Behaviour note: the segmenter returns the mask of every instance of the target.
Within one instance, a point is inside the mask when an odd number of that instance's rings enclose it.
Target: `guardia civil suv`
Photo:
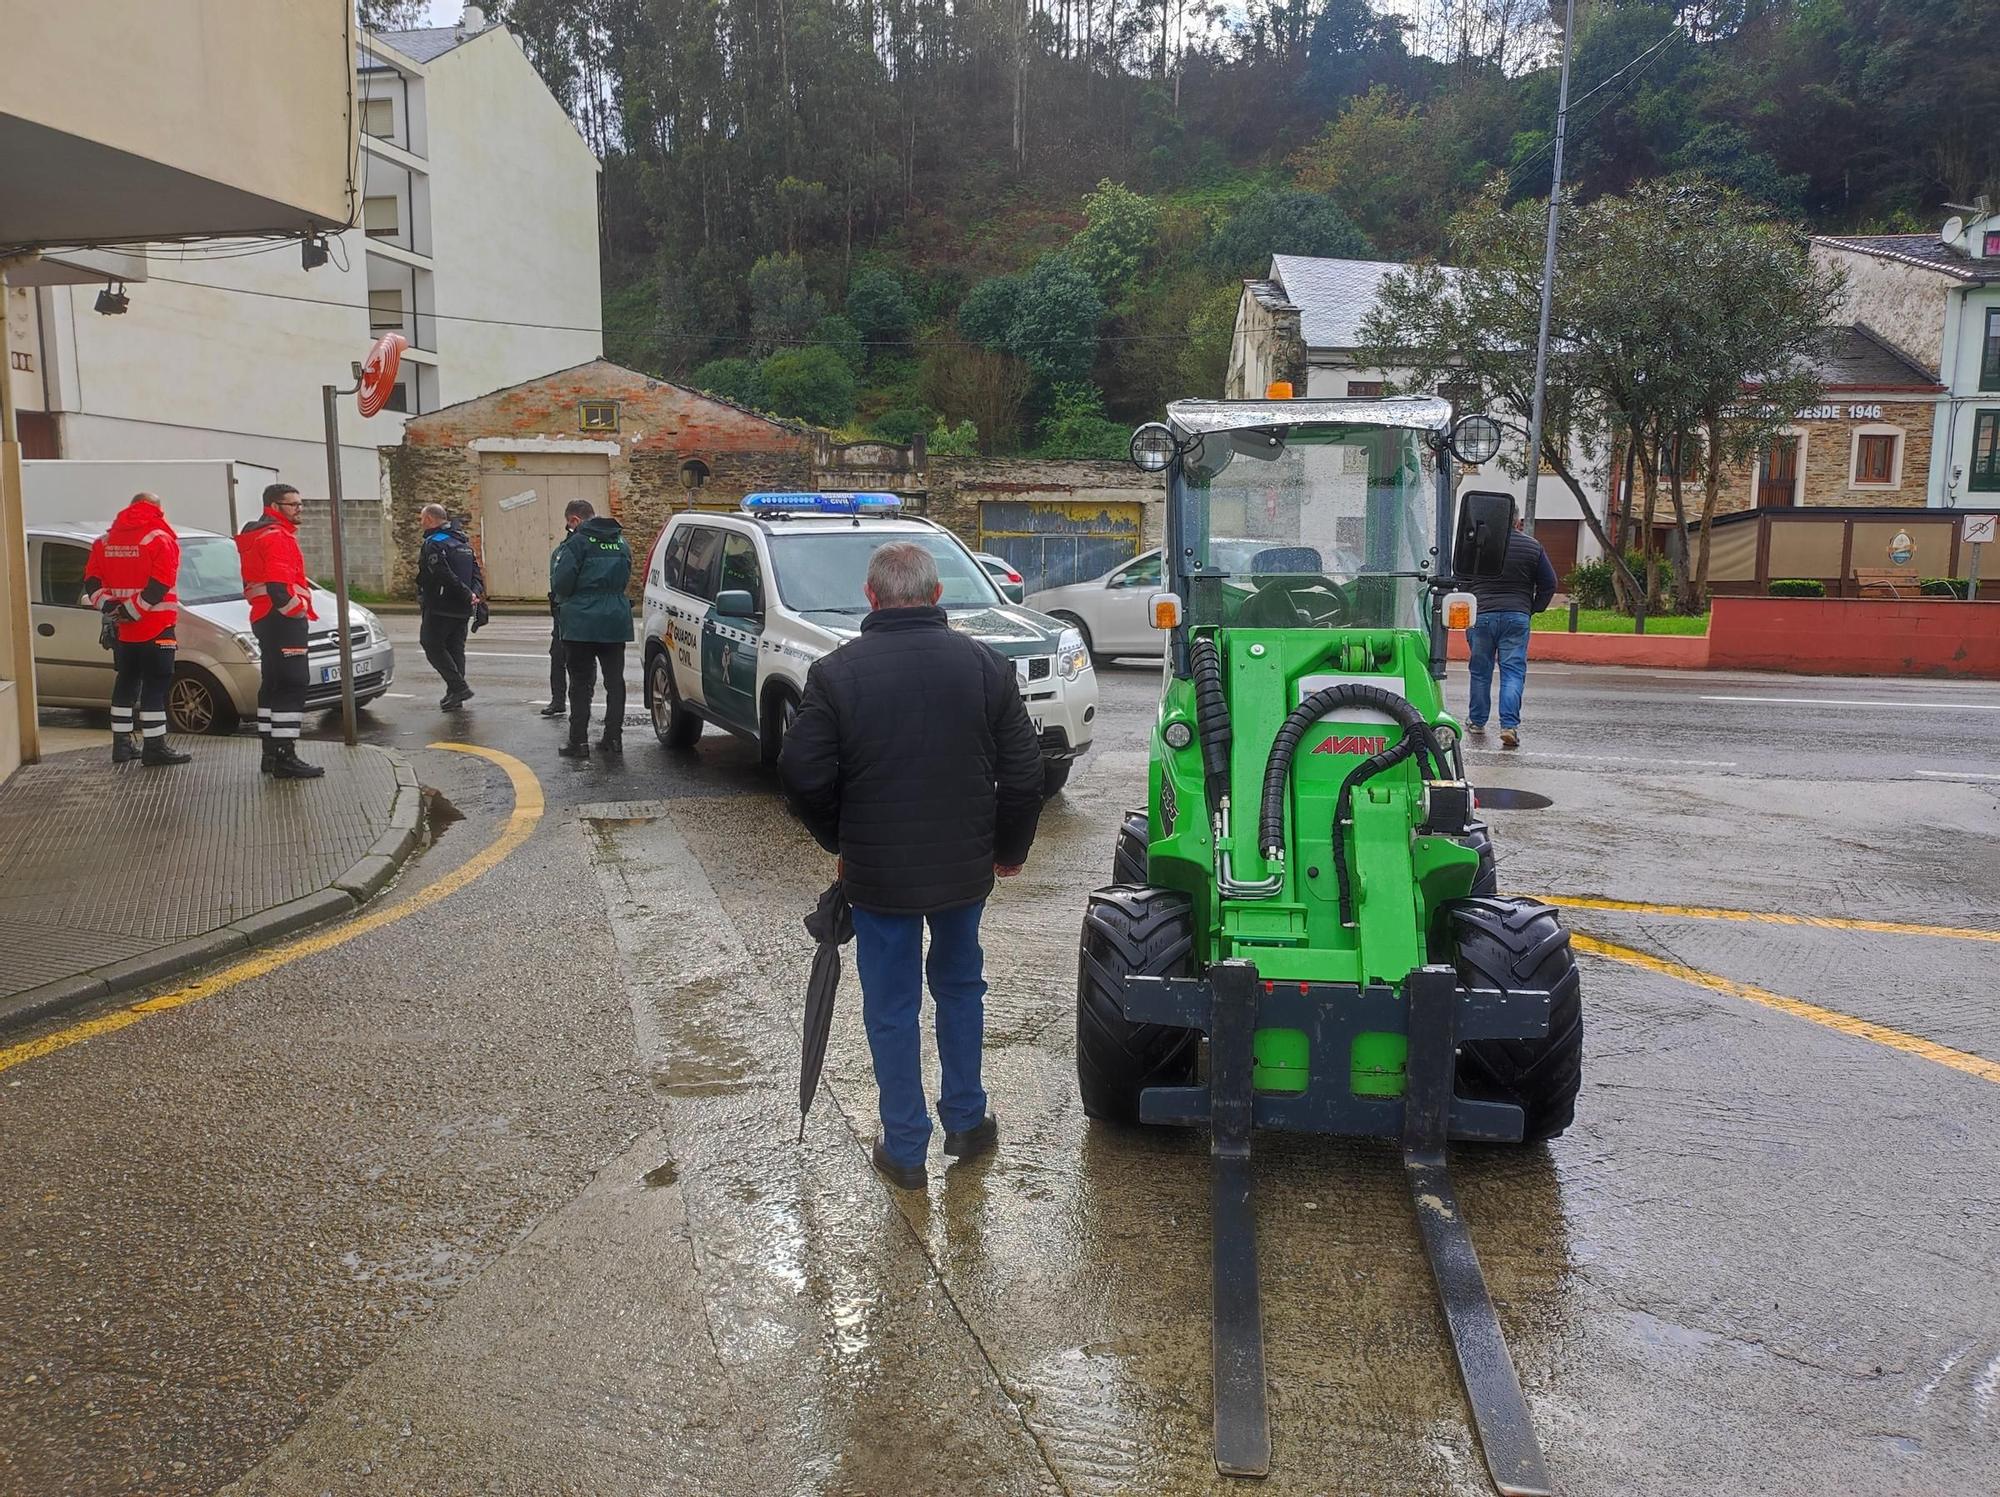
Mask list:
[[[838,493],[759,493],[747,497],[739,514],[690,512],[672,517],[651,550],[644,589],[644,694],[658,738],[670,748],[691,748],[708,722],[758,744],[765,764],[775,764],[813,661],[856,635],[869,608],[863,590],[870,554],[884,543],[909,540],[935,557],[950,627],[985,642],[1013,662],[1021,694],[1042,743],[1045,795],[1057,794],[1092,736],[1099,688],[1080,632],[1006,599],[973,554],[950,532],[928,520],[903,515],[894,495]]]

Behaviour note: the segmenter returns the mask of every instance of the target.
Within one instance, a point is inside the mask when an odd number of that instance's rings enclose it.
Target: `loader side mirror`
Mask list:
[[[1515,522],[1515,499],[1505,492],[1469,491],[1461,497],[1453,554],[1456,575],[1471,577],[1497,577],[1504,570],[1508,540]]]

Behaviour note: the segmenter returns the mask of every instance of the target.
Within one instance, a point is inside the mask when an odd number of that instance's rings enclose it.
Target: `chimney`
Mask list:
[[[463,9],[461,18],[456,29],[460,36],[469,36],[486,28],[487,18],[483,9],[476,5],[467,4]]]

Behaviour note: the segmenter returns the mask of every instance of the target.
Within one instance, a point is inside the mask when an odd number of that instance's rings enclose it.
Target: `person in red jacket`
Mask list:
[[[262,772],[281,778],[304,779],[321,777],[325,770],[300,759],[297,752],[309,679],[307,655],[310,622],[315,618],[312,595],[296,533],[303,505],[298,489],[279,482],[263,490],[264,512],[235,537],[252,628],[260,647],[259,731],[263,738]]]
[[[187,764],[191,756],[173,749],[167,742],[167,703],[176,660],[177,584],[180,556],[178,539],[155,494],[142,491],[117,515],[107,534],[94,541],[86,567],[86,601],[116,621],[115,678],[112,695],[113,763],[139,758],[148,766]],[[135,710],[143,748],[134,745]]]

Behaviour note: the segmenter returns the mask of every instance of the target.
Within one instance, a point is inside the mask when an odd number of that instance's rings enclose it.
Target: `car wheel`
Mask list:
[[[647,680],[648,706],[656,737],[666,747],[677,750],[690,750],[701,735],[702,725],[700,718],[683,706],[679,701],[673,680],[671,665],[667,653],[663,650],[655,653],[649,666]]]
[[[177,669],[168,693],[168,722],[171,730],[182,735],[225,734],[234,730],[238,716],[234,705],[213,677],[199,667],[184,666]]]
[[[788,689],[781,688],[770,694],[764,711],[760,736],[760,758],[766,768],[775,769],[779,761],[784,742],[798,713],[799,699]]]

